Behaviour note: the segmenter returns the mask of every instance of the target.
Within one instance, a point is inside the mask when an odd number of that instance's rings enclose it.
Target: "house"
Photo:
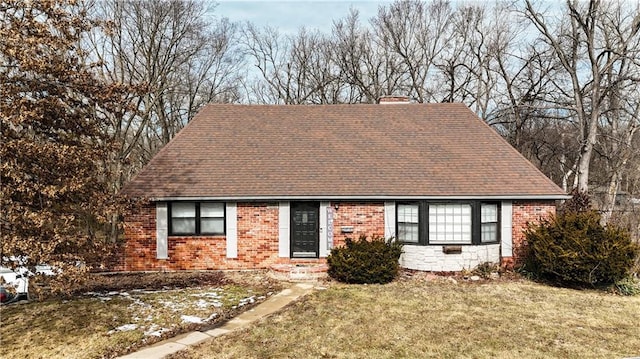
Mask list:
[[[405,243],[401,264],[405,268],[430,271],[456,271],[489,261],[510,265],[517,257],[526,224],[555,212],[555,200],[567,198],[566,194],[463,104],[384,103],[379,104],[335,105],[208,105],[124,187],[123,195],[148,199],[125,217],[125,270],[243,269],[266,268],[275,265],[323,263],[332,248],[360,235],[393,237]]]

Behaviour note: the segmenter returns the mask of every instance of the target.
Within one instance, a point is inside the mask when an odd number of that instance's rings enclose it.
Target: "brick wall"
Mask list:
[[[267,268],[269,265],[280,262],[278,256],[279,218],[279,208],[278,203],[238,203],[238,256],[237,260],[228,260],[228,263],[236,265],[242,268]]]
[[[524,231],[527,227],[528,223],[537,223],[542,219],[556,213],[556,208],[555,201],[514,201],[512,205],[512,235],[513,257],[502,258],[502,266],[511,267],[520,263],[526,242]]]
[[[127,241],[125,252],[124,270],[199,270],[267,268],[274,264],[281,264],[314,262],[324,262],[324,259],[316,260],[307,260],[283,258],[278,257],[279,208],[277,203],[237,203],[238,258],[226,258],[226,236],[176,237],[171,235],[168,239],[168,251],[169,259],[163,260],[156,259],[156,243],[155,204],[145,204],[125,217],[125,234]],[[384,236],[384,202],[332,202],[333,212],[333,246],[343,245],[346,237],[357,239],[361,235],[370,236]],[[513,201],[512,230],[514,256],[501,259],[504,266],[512,266],[519,261],[525,241],[523,232],[528,222],[535,222],[555,211],[555,203],[551,201]],[[353,233],[342,233],[342,227],[353,227]]]
[[[156,243],[155,204],[142,205],[131,213],[125,216],[125,236],[127,240],[124,270],[133,271],[152,270],[199,270],[267,268],[273,264],[283,264],[290,263],[291,259],[278,257],[279,208],[277,203],[239,203],[237,207],[238,258],[226,258],[226,239],[225,235],[213,236],[168,236],[168,259],[156,259]],[[303,260],[295,260],[295,263],[310,262]]]
[[[344,244],[345,238],[349,237],[353,239],[358,239],[362,234],[368,237],[375,236],[384,236],[384,203],[380,202],[332,202],[331,205],[334,206],[333,217],[333,240],[334,246],[339,246]],[[341,227],[353,227],[353,233],[342,233]],[[337,203],[338,209],[334,210]]]
[[[125,249],[125,259],[124,270],[155,270],[160,269],[159,263],[156,259],[156,241],[155,237],[156,229],[155,219],[156,213],[154,204],[148,203],[146,204],[140,204],[134,209],[125,215],[124,228],[125,238],[127,242]]]

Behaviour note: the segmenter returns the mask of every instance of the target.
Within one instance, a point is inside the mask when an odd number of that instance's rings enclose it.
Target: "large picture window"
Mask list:
[[[428,201],[407,203],[398,203],[396,207],[397,228],[396,233],[399,241],[409,244],[439,245],[446,244],[483,244],[499,242],[499,232],[500,204],[496,202],[466,201],[438,202]]]
[[[171,235],[219,235],[225,233],[225,212],[224,203],[212,202],[171,202],[169,208],[169,230]]]
[[[472,242],[472,227],[471,204],[459,204],[432,204],[428,206],[429,216],[429,243],[435,244],[446,243],[458,243],[463,244]]]

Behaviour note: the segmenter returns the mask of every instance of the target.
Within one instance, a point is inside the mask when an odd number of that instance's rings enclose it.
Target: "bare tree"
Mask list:
[[[445,1],[436,1],[429,3],[413,0],[395,2],[386,7],[380,7],[377,17],[372,19],[372,26],[374,33],[378,38],[379,46],[390,52],[398,64],[405,77],[403,87],[407,87],[405,92],[415,98],[419,102],[427,102],[433,100],[435,90],[438,86],[433,81],[436,60],[451,46],[450,41],[455,39],[452,31],[455,26],[452,21],[453,11],[449,3]]]
[[[525,15],[538,31],[546,46],[540,49],[545,55],[555,57],[560,70],[554,80],[555,89],[564,96],[554,100],[561,108],[574,114],[580,128],[581,144],[577,168],[577,184],[580,191],[588,191],[590,166],[595,146],[598,140],[599,125],[606,108],[607,98],[611,95],[612,85],[619,86],[631,80],[626,73],[620,73],[616,70],[626,61],[637,59],[637,53],[631,46],[637,44],[639,34],[638,17],[624,16],[620,9],[621,5],[597,0],[586,2],[566,1],[566,15],[556,23],[552,23],[528,0],[525,5]]]
[[[190,0],[146,1],[122,0],[100,1],[94,8],[96,15],[104,19],[109,26],[106,32],[94,33],[90,40],[93,52],[102,64],[102,77],[114,83],[123,83],[138,87],[142,91],[135,95],[137,104],[133,110],[123,112],[123,117],[111,119],[110,134],[120,141],[120,148],[116,156],[122,161],[128,158],[130,166],[120,184],[151,158],[160,147],[165,144],[191,119],[202,105],[212,101],[221,102],[239,101],[240,97],[238,85],[240,79],[239,70],[242,65],[241,58],[234,47],[236,32],[235,26],[224,19],[209,23],[205,16],[209,10],[202,3]]]
[[[316,31],[310,32],[303,28],[295,35],[283,36],[274,29],[267,27],[261,30],[251,24],[247,24],[244,30],[243,43],[247,54],[258,71],[260,75],[252,87],[254,100],[263,103],[308,104],[334,103],[342,101],[340,86],[338,82],[337,69],[333,60],[333,51],[331,45],[325,36]]]

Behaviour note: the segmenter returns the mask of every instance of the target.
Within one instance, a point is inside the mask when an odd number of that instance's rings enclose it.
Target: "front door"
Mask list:
[[[291,202],[291,258],[318,258],[319,250],[319,204],[312,202]]]

